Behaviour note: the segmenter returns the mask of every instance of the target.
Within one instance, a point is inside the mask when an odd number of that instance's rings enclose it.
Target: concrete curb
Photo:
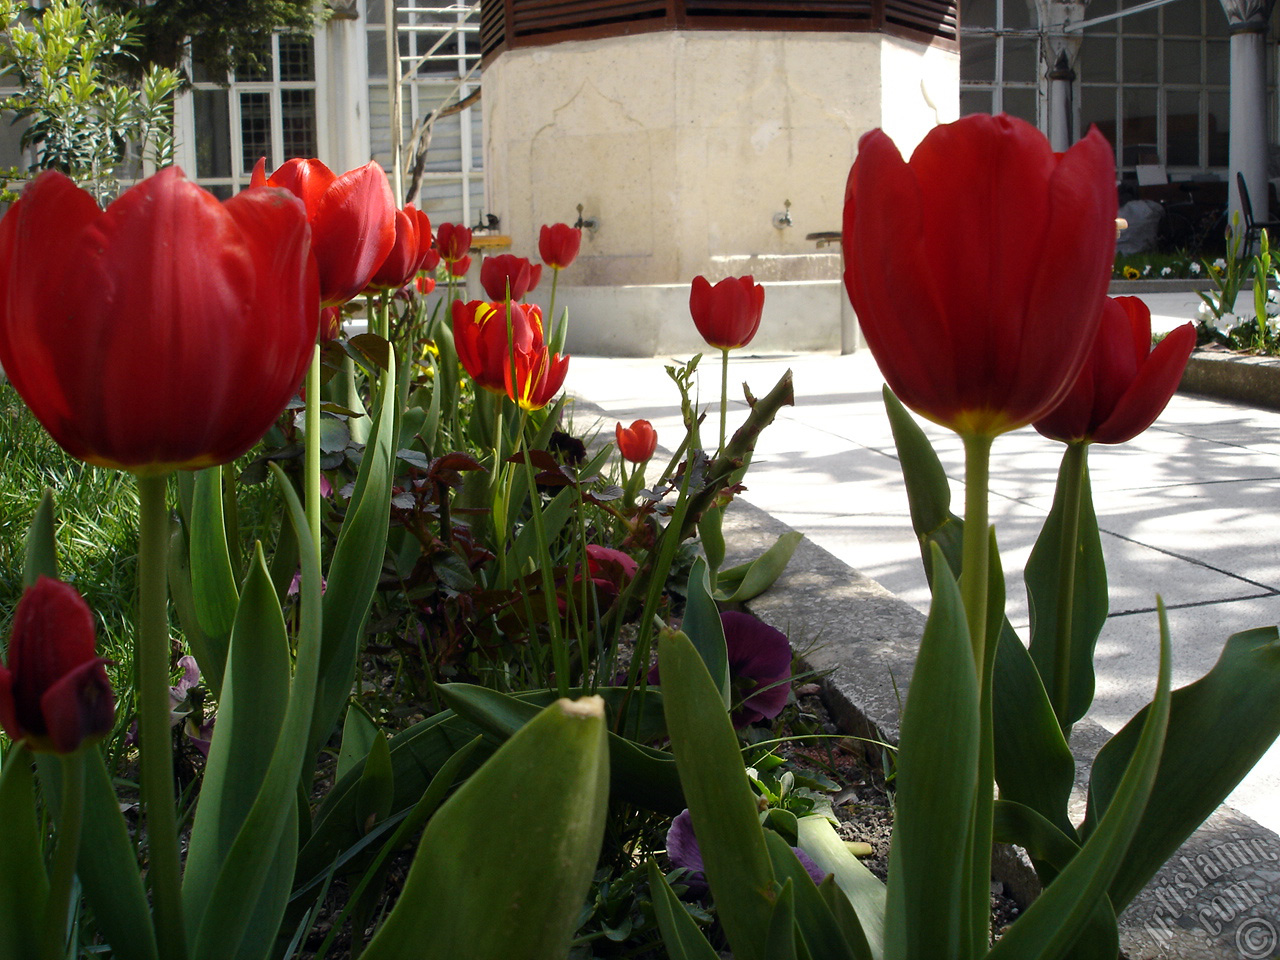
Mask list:
[[[1223,350],[1197,350],[1189,360],[1178,390],[1183,392],[1240,403],[1271,410],[1280,410],[1280,357],[1251,356]]]
[[[897,742],[899,703],[906,695],[925,616],[806,538],[800,542],[789,566],[773,588],[746,605],[755,616],[788,633],[806,668],[820,673],[829,708],[842,730],[872,740]],[[1231,808],[1221,807],[1182,847],[1120,918],[1121,945],[1130,959],[1178,958],[1182,960],[1234,960],[1276,957],[1280,948],[1280,838]],[[724,518],[728,565],[757,556],[790,528],[749,503],[737,499]],[[1005,849],[993,861],[993,874],[1019,902],[1028,903],[1041,889],[1029,862],[1020,851]],[[1087,719],[1076,727],[1070,744],[1077,761],[1076,820],[1082,818],[1089,768],[1096,753],[1111,734]],[[867,757],[878,762],[880,749],[868,743]]]

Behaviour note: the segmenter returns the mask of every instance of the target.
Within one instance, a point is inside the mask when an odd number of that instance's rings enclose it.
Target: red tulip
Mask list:
[[[523,300],[527,293],[536,288],[541,276],[541,265],[533,265],[528,259],[507,254],[485,258],[481,268],[481,284],[491,301],[501,301],[509,298],[513,300]]]
[[[563,223],[543,225],[540,232],[539,243],[539,253],[544,263],[557,271],[568,267],[578,255],[580,249],[582,230]]]
[[[649,421],[641,419],[633,422],[630,427],[624,428],[621,422],[616,425],[615,434],[618,447],[623,459],[638,464],[646,463],[655,453],[657,442],[657,434]]]
[[[316,343],[319,309],[315,265],[308,253],[308,229],[303,204],[284,190],[249,189],[223,203],[187,180],[179,168],[167,168],[133,187],[102,212],[90,195],[61,174],[47,172],[36,178],[0,224],[0,360],[15,388],[55,440],[74,456],[92,463],[149,474],[230,462],[258,441],[297,389]]]
[[[453,329],[456,349],[461,363],[478,386],[496,393],[507,392],[512,350],[509,345],[506,305],[472,301],[464,304],[461,300],[453,302]],[[541,314],[538,308],[510,303],[510,324],[517,355],[529,353],[544,340]]]
[[[404,209],[395,212],[395,242],[382,264],[369,280],[365,291],[397,290],[408,284],[416,275],[424,258],[424,248],[430,248],[430,226],[426,216],[409,204]],[[424,225],[427,232],[422,232]]]
[[[114,722],[114,696],[103,665],[110,661],[95,655],[95,629],[92,611],[73,587],[42,575],[22,596],[16,609],[8,651],[8,667],[0,666],[0,725],[13,741],[25,740],[32,750],[68,754],[110,732]]]
[[[338,338],[342,332],[343,315],[341,306],[330,306],[322,308],[319,335],[320,343],[328,343]]]
[[[418,258],[415,271],[425,269],[428,259],[433,256],[438,260],[438,256],[432,249],[433,238],[431,225],[429,217],[425,212],[416,208],[411,202],[405,205],[404,211],[415,221],[419,241]],[[435,263],[429,268],[434,269]]]
[[[466,276],[471,266],[471,257],[465,255],[455,260],[446,260],[446,266],[449,274],[457,278],[462,278]]]
[[[422,260],[419,265],[419,271],[434,272],[439,266],[441,262],[441,258],[439,252],[433,248],[429,247],[424,251]]]
[[[1115,235],[1116,194],[1112,149],[1095,129],[1059,158],[1039,130],[1009,116],[975,115],[931,130],[906,164],[889,138],[879,129],[864,135],[848,180],[843,225],[845,282],[863,332],[887,382],[903,402],[927,418],[959,432],[993,436],[1034,421],[1055,407],[1075,379],[1092,343],[1112,265]]]
[[[436,285],[436,280],[431,277],[419,276],[416,280],[416,288],[419,293],[425,295],[432,293],[435,289]]]
[[[391,251],[396,239],[395,203],[385,172],[375,161],[337,176],[317,159],[291,159],[267,178],[264,159],[259,159],[249,184],[283,187],[303,200],[312,230],[312,248],[319,270],[322,305],[341,305],[360,293]]]
[[[436,243],[437,249],[442,259],[449,263],[466,257],[471,247],[472,233],[471,229],[461,225],[444,223],[437,228]]]
[[[514,371],[510,365],[505,369],[507,396],[525,410],[541,409],[546,406],[560,390],[566,377],[569,358],[558,354],[552,355],[540,336],[529,350],[517,349],[514,353]],[[529,311],[538,313],[538,328],[541,332],[541,318],[538,306],[529,306]]]
[[[754,338],[759,326],[763,308],[765,292],[762,286],[755,284],[752,276],[724,279],[713,286],[703,276],[696,276],[691,284],[690,311],[699,333],[708,344],[719,349],[730,349],[747,345]]]
[[[1044,436],[1064,442],[1083,441],[1111,444],[1126,442],[1148,428],[1164,408],[1177,387],[1196,340],[1194,325],[1188,322],[1172,331],[1152,350],[1150,312],[1146,304],[1136,297],[1106,298],[1100,326],[1092,348],[1077,379],[1062,402],[1033,425]]]

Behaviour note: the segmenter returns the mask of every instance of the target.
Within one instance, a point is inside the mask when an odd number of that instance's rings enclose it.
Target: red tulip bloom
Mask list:
[[[1095,129],[1063,155],[1055,156],[1043,134],[1025,122],[1006,116],[975,115],[932,129],[907,163],[882,130],[864,135],[847,184],[843,226],[845,283],[863,332],[887,382],[902,401],[927,418],[959,432],[992,436],[1035,421],[1055,407],[1074,381],[1093,341],[1113,262],[1116,202],[1112,149]]]
[[[449,263],[466,257],[471,247],[472,233],[471,229],[461,225],[444,223],[437,228],[436,243],[437,249],[442,259]]]
[[[434,272],[439,266],[441,262],[440,252],[429,246],[423,253],[423,257],[419,265],[419,271]]]
[[[510,375],[512,350],[509,344],[506,305],[475,301],[464,303],[460,300],[453,303],[453,331],[459,360],[478,386],[496,393],[505,393]],[[510,323],[516,354],[528,354],[544,342],[541,314],[537,307],[526,307],[516,303],[510,303]]]
[[[1179,383],[1196,339],[1194,325],[1188,322],[1172,331],[1152,350],[1150,312],[1146,304],[1136,297],[1106,298],[1099,331],[1082,370],[1064,400],[1052,412],[1034,422],[1035,429],[1048,438],[1066,442],[1084,441],[1111,444],[1126,442],[1148,428],[1165,407]]]
[[[306,213],[301,201],[283,190],[252,188],[222,203],[170,167],[139,183],[102,211],[92,197],[58,172],[38,176],[0,223],[0,361],[17,391],[56,441],[72,455],[92,463],[149,475],[231,462],[258,441],[296,391],[311,358],[320,313],[315,265],[309,253]]]
[[[545,264],[558,271],[568,267],[576,258],[580,249],[582,230],[563,223],[543,225],[540,232],[539,243],[539,254]]]
[[[528,292],[536,288],[541,276],[541,265],[534,265],[528,259],[507,254],[485,258],[482,264],[480,277],[483,288],[491,301],[501,301],[509,298],[513,300],[523,300]]]
[[[699,333],[708,344],[719,349],[731,349],[749,344],[757,332],[761,319],[765,293],[763,286],[755,284],[752,276],[724,279],[712,286],[705,277],[699,276],[693,279],[690,298],[690,311]]]
[[[624,428],[621,422],[616,425],[615,432],[618,449],[625,460],[638,464],[646,463],[655,453],[657,442],[657,433],[649,421],[641,419],[633,422],[630,427]]]
[[[529,350],[516,350],[514,354],[514,371],[510,365],[505,369],[506,379],[506,391],[509,398],[524,410],[532,410],[544,408],[559,392],[566,377],[569,357],[552,353],[540,337]],[[537,327],[541,331],[541,318],[538,306],[529,306],[529,311],[539,313]]]
[[[328,343],[338,338],[342,332],[343,315],[341,306],[331,306],[322,308],[319,335],[320,343]]]
[[[430,248],[430,224],[426,216],[409,204],[404,209],[395,212],[395,242],[382,264],[369,280],[366,291],[397,290],[411,282],[416,275],[424,258],[424,248]]]
[[[260,159],[253,172],[249,185],[283,187],[303,200],[312,232],[312,248],[319,270],[322,305],[338,305],[348,302],[362,291],[391,251],[396,239],[395,203],[385,172],[375,161],[337,176],[317,159],[291,159],[267,178],[264,160]]]
[[[449,274],[457,278],[461,278],[465,277],[471,266],[471,256],[463,256],[455,260],[446,260],[446,266]]]
[[[114,723],[114,696],[103,665],[110,661],[95,655],[95,629],[92,611],[73,587],[42,575],[22,596],[15,611],[6,667],[0,665],[0,725],[13,741],[25,740],[31,750],[69,754],[109,733]]]
[[[416,288],[418,293],[424,295],[430,294],[435,290],[436,284],[436,280],[431,277],[419,276],[416,280]]]

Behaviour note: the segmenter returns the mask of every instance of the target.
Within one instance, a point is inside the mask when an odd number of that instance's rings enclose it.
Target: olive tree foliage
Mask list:
[[[39,10],[16,0],[0,0],[0,76],[15,86],[12,93],[0,100],[0,109],[11,112],[15,122],[27,120],[20,143],[35,153],[29,172],[54,168],[87,185],[103,200],[115,193],[117,177],[137,175],[144,162],[160,166],[173,162],[172,99],[181,79],[171,68],[150,65],[135,80],[121,66],[135,59],[137,21],[130,15],[106,11],[89,0],[51,0]],[[13,170],[11,180],[24,174]]]
[[[108,9],[133,16],[139,24],[139,62],[181,69],[185,52],[189,48],[192,59],[201,62],[212,77],[220,77],[240,69],[261,70],[265,39],[276,31],[297,34],[312,34],[318,18],[327,14],[327,7],[312,0],[98,0]]]

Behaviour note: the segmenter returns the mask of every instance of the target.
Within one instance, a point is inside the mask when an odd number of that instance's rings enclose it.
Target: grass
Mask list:
[[[26,533],[45,488],[53,490],[55,500],[56,534],[61,578],[75,585],[97,614],[99,650],[116,663],[108,669],[117,691],[130,690],[132,623],[136,602],[137,492],[132,474],[89,466],[64,453],[38,423],[7,381],[0,383],[0,636],[6,644],[13,612],[22,591],[22,571]]]

